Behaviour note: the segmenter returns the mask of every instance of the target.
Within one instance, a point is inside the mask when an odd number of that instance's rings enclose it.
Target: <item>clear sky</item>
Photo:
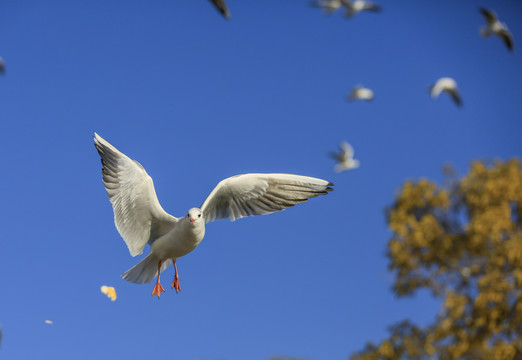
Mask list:
[[[440,181],[442,165],[451,163],[464,175],[471,160],[503,160],[522,155],[522,1],[380,0],[383,11],[344,19],[341,12],[328,16],[305,0],[227,0],[232,18],[227,22],[207,0],[4,0],[0,2],[0,55],[6,62],[6,74],[0,77],[0,118],[2,165],[0,268],[0,323],[4,332],[1,359],[134,359],[157,358],[197,360],[261,360],[283,355],[316,360],[345,359],[368,341],[382,340],[388,326],[407,317],[421,326],[430,323],[441,305],[426,293],[398,300],[390,290],[394,276],[387,271],[386,244],[391,235],[386,227],[384,211],[405,179],[425,177]],[[125,282],[119,275],[142,259],[131,257],[113,222],[112,209],[101,180],[101,165],[91,137],[95,131],[145,167],[154,180],[161,206],[174,216],[182,217],[189,208],[199,205],[222,178],[250,172],[285,172],[319,177],[336,183],[334,192],[277,214],[208,224],[205,239],[195,251],[177,261],[182,289],[179,295],[169,288],[174,269],[162,273],[166,291],[159,300],[151,296],[152,284],[138,285]],[[513,33],[515,49],[511,54],[499,38],[481,38],[478,30],[484,23],[478,5],[493,9]],[[334,161],[327,156],[343,139],[353,144],[361,168],[338,174],[333,171]],[[440,77],[451,76],[458,82],[464,105],[460,109],[444,94],[434,101],[428,96],[427,87]],[[373,89],[375,101],[347,103],[346,96],[357,83]],[[115,303],[99,292],[100,285],[114,285],[119,296]]]

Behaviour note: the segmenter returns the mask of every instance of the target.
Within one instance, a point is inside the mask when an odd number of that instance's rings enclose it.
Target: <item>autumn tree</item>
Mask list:
[[[428,289],[442,301],[440,313],[435,315],[433,324],[420,328],[406,320],[390,328],[390,337],[378,344],[369,343],[363,350],[351,356],[351,360],[431,359],[522,360],[522,169],[520,160],[514,159],[507,162],[496,162],[488,167],[482,162],[473,162],[469,174],[460,179],[447,173],[445,184],[439,185],[427,180],[408,181],[403,186],[391,207],[387,211],[387,222],[393,234],[388,243],[389,268],[395,275],[393,290],[399,297],[413,294],[420,289]]]

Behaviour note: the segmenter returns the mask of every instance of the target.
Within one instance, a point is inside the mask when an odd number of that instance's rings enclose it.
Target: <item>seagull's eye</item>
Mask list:
[[[198,214],[199,219],[201,216],[201,214]]]
[[[188,218],[190,216],[188,212],[187,215]]]

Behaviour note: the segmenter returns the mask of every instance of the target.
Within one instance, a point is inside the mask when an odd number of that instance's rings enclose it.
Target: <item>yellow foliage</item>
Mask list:
[[[435,295],[443,297],[443,308],[433,324],[423,329],[413,327],[393,327],[391,337],[376,346],[370,344],[362,352],[351,357],[352,360],[417,359],[431,358],[458,359],[496,359],[509,360],[522,359],[522,339],[511,335],[520,333],[522,320],[522,164],[517,158],[506,162],[496,162],[492,167],[480,162],[472,162],[470,172],[460,180],[452,182],[448,189],[426,179],[405,182],[392,205],[387,211],[387,221],[393,235],[388,244],[390,267],[396,274],[394,289],[399,296],[413,293],[419,288],[425,287],[431,289]]]
[[[386,358],[392,358],[394,354],[393,346],[392,345],[390,341],[384,341],[381,345],[378,350],[380,355]]]

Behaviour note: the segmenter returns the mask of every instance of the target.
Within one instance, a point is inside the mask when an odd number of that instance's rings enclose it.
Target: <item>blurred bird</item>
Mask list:
[[[45,320],[44,322],[49,325],[52,325],[53,323],[53,321],[49,320]]]
[[[341,0],[343,5],[346,6],[345,17],[352,17],[362,11],[366,11],[379,12],[381,11],[381,7],[371,2],[363,0]]]
[[[443,77],[438,79],[435,84],[429,87],[429,91],[433,99],[437,98],[441,92],[445,92],[450,95],[453,100],[458,106],[462,106],[462,101],[459,93],[457,85],[454,79],[447,77]]]
[[[358,168],[360,164],[359,160],[354,159],[354,149],[350,144],[344,141],[339,144],[340,152],[336,153],[337,152],[330,152],[330,156],[338,162],[333,169],[337,172],[340,172],[352,169]]]
[[[481,28],[480,32],[483,37],[488,37],[491,35],[496,35],[502,39],[509,50],[513,51],[514,46],[513,43],[513,38],[506,25],[498,20],[497,16],[494,12],[484,8],[480,7],[479,10],[483,15],[486,21],[486,26]]]
[[[101,292],[106,295],[113,301],[115,301],[117,297],[115,288],[111,286],[107,286],[103,285],[100,289]]]
[[[189,209],[185,216],[177,218],[164,211],[157,198],[152,179],[138,162],[129,158],[95,132],[94,137],[95,146],[101,158],[103,179],[106,190],[113,207],[115,224],[120,234],[127,245],[132,256],[142,254],[146,244],[150,245],[149,254],[140,262],[121,276],[126,280],[137,284],[150,283],[157,274],[157,281],[151,294],[159,296],[164,290],[160,283],[160,275],[170,264],[174,264],[175,274],[172,286],[178,293],[180,289],[176,260],[194,250],[201,242],[205,234],[205,224],[215,220],[229,218],[233,221],[243,217],[273,213],[306,201],[311,198],[327,194],[331,189],[332,183],[321,179],[291,174],[247,174],[234,176],[221,181],[212,191],[200,207]]]
[[[227,19],[230,19],[230,14],[226,5],[225,0],[210,0],[221,14]]]
[[[374,94],[372,90],[367,88],[365,88],[361,85],[356,85],[346,99],[349,101],[362,100],[370,101],[374,99]]]
[[[5,72],[5,64],[4,60],[0,57],[0,74],[4,74]]]
[[[319,0],[311,3],[312,8],[313,7],[319,7],[324,9],[324,11],[327,15],[331,14],[339,9],[342,5],[342,0]]]

